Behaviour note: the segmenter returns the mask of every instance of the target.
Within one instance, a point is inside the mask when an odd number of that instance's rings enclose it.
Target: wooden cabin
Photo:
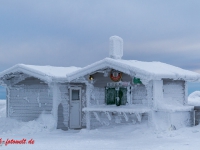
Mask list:
[[[28,121],[36,119],[43,113],[53,115],[57,123],[56,128],[65,130],[69,129],[79,129],[83,128],[92,129],[104,126],[111,126],[125,124],[135,124],[145,122],[150,126],[157,128],[164,129],[172,127],[179,128],[183,126],[192,126],[194,122],[194,106],[187,106],[187,82],[200,82],[200,74],[159,62],[145,62],[133,60],[124,60],[120,58],[123,56],[123,41],[120,37],[114,36],[110,38],[110,46],[109,57],[97,62],[82,68],[74,67],[64,67],[38,66],[19,64],[12,67],[0,73],[0,81],[1,85],[5,86],[7,90],[7,117],[24,121]]]

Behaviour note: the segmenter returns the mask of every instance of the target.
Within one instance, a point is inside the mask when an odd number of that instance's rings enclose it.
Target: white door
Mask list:
[[[71,88],[70,91],[70,128],[81,128],[81,88]]]

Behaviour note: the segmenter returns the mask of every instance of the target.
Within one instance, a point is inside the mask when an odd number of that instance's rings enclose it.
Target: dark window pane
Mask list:
[[[115,90],[115,88],[106,88],[105,100],[107,105],[111,105],[116,104],[116,98],[119,97],[120,101],[120,105],[126,105],[127,101],[127,88],[119,88],[119,91]]]
[[[79,90],[72,90],[72,100],[79,100]]]
[[[109,105],[115,104],[115,95],[116,91],[115,93],[115,88],[109,88],[107,89],[106,90],[106,103]]]
[[[127,101],[127,88],[120,88],[119,93],[121,94],[119,94],[121,101],[121,105],[126,105]]]

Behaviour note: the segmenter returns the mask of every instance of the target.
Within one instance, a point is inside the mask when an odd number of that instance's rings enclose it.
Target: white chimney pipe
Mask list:
[[[121,37],[117,36],[111,36],[109,39],[110,43],[109,56],[110,58],[117,59],[121,59],[123,55],[123,39]]]

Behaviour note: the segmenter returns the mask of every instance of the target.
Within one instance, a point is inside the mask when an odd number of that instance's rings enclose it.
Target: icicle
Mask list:
[[[136,116],[139,122],[141,122],[141,114],[137,113],[135,113]]]
[[[129,119],[125,112],[123,112],[123,115],[126,121],[130,120]]]
[[[109,112],[105,112],[105,113],[109,120],[112,120],[111,116]]]
[[[102,124],[103,124],[99,117],[97,112],[93,112],[94,115],[97,121],[98,121]]]

